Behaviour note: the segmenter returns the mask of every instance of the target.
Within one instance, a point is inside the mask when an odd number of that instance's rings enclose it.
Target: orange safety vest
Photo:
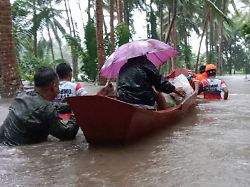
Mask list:
[[[200,82],[205,79],[207,78],[207,73],[205,72],[201,74],[196,74],[195,78],[194,76],[195,80],[198,80]]]

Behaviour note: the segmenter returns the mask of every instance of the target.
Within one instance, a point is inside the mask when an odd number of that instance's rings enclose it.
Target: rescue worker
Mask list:
[[[156,67],[152,62],[148,60],[146,56],[138,56],[140,57],[130,58],[126,64],[122,66],[119,72],[117,83],[117,98],[123,101],[141,106],[150,109],[155,109],[155,103],[159,100],[158,105],[165,105],[165,103],[162,103],[164,97],[162,96],[161,92],[167,93],[175,93],[182,97],[186,96],[184,90],[180,87],[177,88],[173,85],[161,75]]]
[[[201,86],[199,90],[204,92],[204,98],[207,99],[221,99],[221,92],[223,91],[224,94],[223,99],[228,99],[228,90],[227,85],[226,85],[224,80],[219,80],[221,79],[216,78],[216,71],[217,69],[215,65],[213,64],[208,64],[205,70],[207,74],[207,78],[201,81]]]
[[[57,95],[59,90],[59,81],[58,77],[56,73],[53,69],[45,67],[40,67],[36,72],[34,76],[34,91],[27,92],[23,92],[19,93],[10,106],[8,115],[3,123],[0,128],[0,144],[5,145],[22,145],[27,144],[38,143],[46,140],[49,134],[61,140],[69,140],[74,139],[79,129],[79,127],[73,115],[65,125],[58,116],[58,113],[65,112],[69,112],[70,108],[65,105],[63,107],[55,106],[52,102]]]
[[[194,79],[200,82],[204,79],[208,78],[207,77],[207,74],[205,70],[206,69],[206,65],[201,65],[199,69],[199,74],[195,74],[194,77]]]

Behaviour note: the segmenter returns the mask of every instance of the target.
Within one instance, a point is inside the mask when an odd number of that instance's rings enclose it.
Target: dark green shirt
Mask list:
[[[15,98],[13,102],[9,108],[9,113],[7,117],[0,128],[0,143],[6,145],[20,145],[36,143],[41,142],[46,140],[49,134],[61,140],[67,140],[74,139],[77,133],[79,128],[74,117],[69,120],[67,124],[63,124],[58,116],[59,112],[66,108],[64,107],[54,105],[53,103],[46,100],[37,93],[35,92],[22,92]]]

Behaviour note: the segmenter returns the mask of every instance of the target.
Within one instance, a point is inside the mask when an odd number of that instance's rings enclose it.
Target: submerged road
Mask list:
[[[135,186],[163,187],[170,186],[176,186],[193,187],[197,186],[208,187],[250,186],[250,121],[250,82],[243,76],[226,76],[222,77],[226,82],[229,88],[229,100],[215,101],[206,101],[199,99],[195,110],[191,111],[185,118],[169,128],[163,129],[159,132],[155,133],[151,136],[143,138],[129,145],[103,146],[97,146],[89,144],[85,141],[82,131],[79,132],[75,140],[71,141],[61,142],[50,136],[48,141],[40,144],[15,147],[0,147],[0,187],[11,186],[87,186],[106,187],[126,186],[130,187]],[[9,105],[11,100],[2,100],[0,102],[0,125],[7,114]],[[97,86],[85,85],[91,94],[97,90]]]

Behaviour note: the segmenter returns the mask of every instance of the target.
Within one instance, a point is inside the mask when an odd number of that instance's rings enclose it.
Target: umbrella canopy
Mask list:
[[[154,39],[146,39],[144,40],[138,40],[127,43],[119,47],[116,51],[111,54],[102,67],[100,71],[101,75],[107,78],[116,78],[119,73],[121,67],[126,63],[127,63],[128,59],[144,55],[146,55],[148,59],[149,60],[154,64],[157,66],[162,64],[166,62],[169,58],[177,56],[179,53],[177,50],[165,43],[161,41]]]

